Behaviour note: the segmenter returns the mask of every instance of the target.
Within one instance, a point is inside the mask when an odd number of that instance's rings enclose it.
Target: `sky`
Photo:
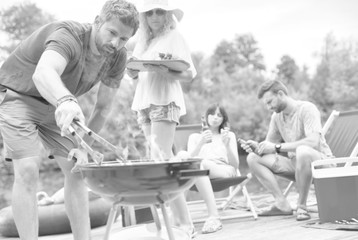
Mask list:
[[[203,52],[206,56],[210,56],[218,44],[223,40],[232,41],[236,35],[250,33],[255,38],[262,53],[268,72],[273,71],[283,55],[288,55],[294,59],[299,67],[307,66],[312,74],[318,62],[317,54],[321,51],[326,36],[331,33],[340,41],[358,41],[358,0],[353,0],[171,0],[184,11],[184,17],[178,26],[193,52]],[[83,22],[93,22],[94,18],[99,12],[105,0],[57,0],[26,0],[36,3],[38,7],[54,15],[60,20],[68,19]],[[10,5],[24,0],[1,0],[0,9]],[[141,0],[129,0],[139,5]]]

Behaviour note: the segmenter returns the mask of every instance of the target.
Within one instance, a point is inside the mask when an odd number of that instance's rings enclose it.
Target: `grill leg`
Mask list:
[[[121,209],[122,221],[122,225],[123,227],[127,227],[133,225],[137,224],[136,223],[135,211],[134,206],[130,206],[130,205],[128,206],[122,206]]]
[[[169,239],[170,240],[175,240],[174,236],[173,231],[170,225],[170,221],[164,204],[162,202],[160,205],[162,212],[166,228],[168,233]]]
[[[115,218],[115,217],[117,214],[118,209],[119,205],[114,203],[110,211],[107,221],[106,229],[105,233],[104,240],[108,240],[112,225],[113,225]]]
[[[153,218],[156,225],[157,230],[158,232],[161,231],[162,227],[161,228],[161,223],[159,217],[158,212],[155,206],[156,205],[151,205],[150,207]]]

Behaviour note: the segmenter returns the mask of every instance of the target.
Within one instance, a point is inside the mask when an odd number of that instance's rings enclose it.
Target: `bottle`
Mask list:
[[[209,129],[209,127],[207,123],[204,115],[203,114],[201,118],[202,132],[203,132]],[[208,141],[211,142],[211,141],[212,140]]]
[[[230,127],[229,122],[225,122],[225,123],[222,127],[224,128],[220,129],[220,135],[226,139],[228,136],[230,129]]]

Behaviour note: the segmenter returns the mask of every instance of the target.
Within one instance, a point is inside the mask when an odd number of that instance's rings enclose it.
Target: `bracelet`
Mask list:
[[[78,104],[78,102],[76,98],[72,95],[66,95],[57,100],[56,107],[57,108],[63,103],[68,101],[72,101]]]

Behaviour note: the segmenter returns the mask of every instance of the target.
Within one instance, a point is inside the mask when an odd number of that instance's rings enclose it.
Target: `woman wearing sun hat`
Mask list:
[[[141,126],[148,140],[151,144],[151,157],[154,159],[168,159],[172,157],[172,148],[176,126],[178,125],[180,116],[185,115],[186,111],[183,93],[181,86],[180,81],[190,82],[195,77],[196,73],[191,57],[189,48],[185,40],[181,34],[176,28],[177,23],[182,20],[184,13],[181,9],[174,6],[167,0],[144,0],[142,5],[138,7],[140,14],[140,26],[136,45],[133,51],[133,57],[142,60],[160,60],[163,56],[168,56],[173,59],[181,59],[191,64],[188,70],[180,72],[174,72],[165,67],[160,67],[151,65],[147,65],[147,71],[136,71],[132,69],[127,69],[129,76],[138,80],[132,107],[138,114],[138,122]],[[174,215],[179,218],[175,224],[185,226],[190,225],[189,231],[195,231],[186,204],[184,194],[171,204]],[[208,204],[209,214],[214,213],[214,217],[218,217],[214,196]],[[221,221],[219,226],[209,226],[204,224],[203,233],[215,232],[221,228]],[[212,191],[211,185],[205,187]],[[154,149],[160,149],[156,152]]]
[[[138,6],[140,14],[140,28],[138,32],[137,40],[132,57],[142,60],[157,60],[161,59],[163,55],[168,56],[173,59],[180,59],[189,63],[190,67],[185,71],[179,72],[170,70],[164,66],[146,65],[146,71],[138,71],[127,68],[127,73],[133,78],[138,79],[137,85],[132,105],[132,109],[138,112],[138,123],[142,126],[147,138],[151,136],[155,136],[154,142],[159,146],[161,152],[152,151],[150,156],[156,159],[164,157],[168,158],[172,157],[172,146],[174,139],[175,128],[179,123],[180,116],[185,115],[186,111],[183,93],[181,86],[180,81],[190,82],[196,75],[196,70],[193,64],[189,48],[185,40],[181,34],[176,28],[177,22],[181,20],[184,14],[182,10],[171,5],[168,0],[144,0],[142,5]]]

